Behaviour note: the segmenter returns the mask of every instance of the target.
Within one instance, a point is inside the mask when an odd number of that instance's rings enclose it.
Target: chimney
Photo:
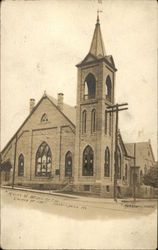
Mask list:
[[[62,111],[63,111],[63,104],[64,94],[62,93],[58,93],[57,103],[57,107]]]
[[[31,98],[30,101],[30,113],[31,113],[35,105],[35,99]]]

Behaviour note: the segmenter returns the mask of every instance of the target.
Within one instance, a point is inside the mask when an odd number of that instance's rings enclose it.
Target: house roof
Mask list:
[[[134,144],[136,144],[136,153],[140,155],[144,155],[147,154],[147,153],[149,149],[152,156],[154,162],[155,161],[153,151],[151,146],[150,141],[146,141],[144,142],[129,143],[125,143],[125,145],[128,155],[133,156],[134,156]]]
[[[128,156],[128,154],[124,143],[121,135],[120,131],[119,129],[118,134],[120,145],[122,149],[124,155],[127,156]]]
[[[76,108],[64,103],[63,104],[63,111],[60,110],[57,105],[57,100],[53,97],[50,96],[45,93],[44,94],[32,110],[26,118],[22,124],[6,145],[1,152],[2,154],[8,146],[15,137],[20,130],[28,120],[40,104],[44,98],[47,98],[58,110],[73,126],[75,129],[76,112]]]

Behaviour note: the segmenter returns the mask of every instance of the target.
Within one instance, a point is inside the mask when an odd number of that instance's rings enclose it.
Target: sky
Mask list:
[[[157,2],[153,0],[136,0],[124,1],[117,0],[102,1],[101,5],[95,0],[58,1],[52,0],[26,1],[12,1],[8,0],[3,2],[1,6],[1,148],[3,148],[19,127],[29,113],[29,98],[35,98],[36,102],[41,98],[45,89],[47,94],[56,97],[58,92],[64,92],[64,101],[72,106],[76,105],[77,69],[75,65],[81,61],[88,54],[94,30],[98,8],[103,11],[100,15],[101,30],[107,55],[112,55],[117,69],[116,76],[116,92],[115,100],[120,103],[128,102],[128,111],[120,112],[119,119],[119,126],[124,142],[148,141],[150,138],[155,157],[157,152],[157,38]]]

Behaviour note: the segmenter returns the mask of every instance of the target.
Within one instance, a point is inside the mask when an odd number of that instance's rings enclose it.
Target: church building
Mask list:
[[[30,113],[18,130],[1,152],[1,183],[4,185],[18,186],[41,189],[57,190],[71,192],[87,193],[97,195],[104,197],[113,197],[114,190],[115,156],[115,113],[111,113],[107,112],[107,107],[115,104],[115,77],[117,70],[112,56],[106,54],[100,26],[99,16],[98,16],[89,52],[83,60],[76,65],[78,73],[77,80],[77,97],[76,106],[74,107],[64,103],[64,93],[59,93],[56,99],[50,96],[45,92],[36,105],[34,99],[30,99]],[[120,131],[118,131],[117,140],[118,140],[117,157],[118,161],[117,172],[117,192],[119,197],[131,195],[133,180],[133,170],[134,162],[132,146],[124,144]],[[136,167],[137,185],[141,186],[141,177],[144,172],[144,162],[140,160]],[[149,153],[143,157],[150,157],[151,166],[154,162],[154,158],[150,142],[144,145]],[[141,167],[140,162],[143,162]]]

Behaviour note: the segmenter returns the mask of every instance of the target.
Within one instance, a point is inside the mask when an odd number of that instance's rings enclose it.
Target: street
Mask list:
[[[135,203],[127,200],[120,200],[116,203],[111,199],[96,198],[62,194],[53,194],[37,192],[33,192],[26,190],[16,190],[5,188],[1,188],[1,244],[4,249],[37,249],[81,248],[104,249],[147,249],[156,248],[157,215],[156,204],[156,200],[139,200]]]

